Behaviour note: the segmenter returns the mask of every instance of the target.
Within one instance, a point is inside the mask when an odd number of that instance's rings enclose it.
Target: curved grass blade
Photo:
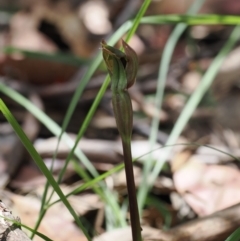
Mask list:
[[[151,128],[149,140],[151,150],[155,144],[157,139],[157,135],[159,124],[159,120],[157,117],[160,113],[165,85],[168,71],[170,64],[172,54],[178,40],[184,31],[187,27],[187,24],[179,23],[175,28],[169,38],[163,51],[162,58],[160,64],[158,76],[158,80],[157,89],[155,97],[155,108],[157,113],[155,114],[151,124]],[[153,164],[153,160],[150,155],[150,158],[144,163],[143,176],[142,184],[140,187],[138,194],[139,205],[139,209],[142,210],[149,189],[151,185],[151,182],[148,182],[149,177]],[[193,3],[188,12],[192,14],[198,12],[205,0],[198,0]]]
[[[198,87],[191,96],[185,106],[178,119],[177,120],[166,144],[174,144],[178,138],[182,131],[185,126],[201,100],[203,96],[209,88],[228,53],[229,53],[240,38],[240,26],[236,26],[229,37],[229,38],[219,53],[215,58],[210,66],[204,75]],[[162,161],[157,162],[153,169],[151,173],[151,186],[157,177],[171,150],[170,147],[164,154],[162,157]]]
[[[42,123],[56,136],[59,136],[61,132],[61,128],[50,118],[38,108],[34,105],[28,100],[24,97],[15,91],[6,86],[2,83],[0,83],[0,91],[1,91],[8,96],[24,107],[31,113]],[[71,152],[75,151],[74,152],[74,153],[83,163],[90,172],[94,173],[94,168],[92,171],[92,165],[91,163],[81,151],[79,148],[76,149],[77,144],[79,139],[80,139],[78,135],[76,142],[74,143],[72,139],[65,133],[63,135],[63,139],[66,143],[71,149]],[[104,199],[110,204],[108,205],[113,205],[113,210],[115,210],[116,218],[118,220],[116,225],[123,227],[122,226],[126,225],[125,218],[121,216],[121,214],[120,210],[117,205],[116,201],[114,201],[110,192],[106,189],[105,188],[106,193],[105,196],[102,192],[101,197],[104,196],[108,199]],[[44,213],[39,215],[39,218],[43,217],[46,211],[45,208],[42,210]],[[36,226],[39,226],[40,222],[38,220]],[[44,207],[47,205],[43,204],[41,205]],[[89,176],[87,180],[91,180]],[[82,177],[86,179],[86,176]],[[102,189],[98,189],[99,192]]]
[[[101,181],[113,174],[117,172],[122,170],[124,167],[124,163],[120,164],[108,171],[95,178],[88,182],[83,184],[79,187],[76,188],[72,191],[67,194],[66,197],[68,197],[72,195],[77,194],[92,187]],[[179,144],[166,145],[157,148],[142,155],[138,157],[133,159],[133,163],[134,162],[143,157],[150,154],[152,152],[156,151],[160,149],[167,148],[171,148],[175,146],[196,146],[201,147],[201,146],[214,150],[230,157],[234,159],[235,160],[240,162],[240,159],[233,155],[229,153],[216,148],[208,145],[204,145],[196,143],[177,143]],[[74,168],[78,174],[79,172],[80,174],[81,170],[77,161],[73,161],[74,167]],[[49,203],[49,207],[53,205],[58,202],[62,201],[59,199],[50,204]]]
[[[40,156],[37,152],[28,138],[19,125],[16,120],[2,100],[0,98],[0,109],[3,114],[14,130],[29,153],[35,162],[38,167],[45,176],[49,182],[52,186],[54,190],[58,195],[62,201],[73,217],[77,224],[83,232],[87,239],[90,241],[91,239],[89,235],[82,224],[80,220],[68,201],[57,183],[48,169]]]
[[[75,66],[84,65],[85,65],[89,64],[90,60],[78,57],[71,54],[61,53],[62,52],[52,53],[48,53],[35,51],[31,51],[17,48],[11,46],[7,46],[2,49],[2,52],[6,54],[21,54],[25,57],[31,58],[33,59],[37,59],[45,61],[50,61],[55,62],[62,63]]]
[[[239,228],[233,232],[225,241],[239,241],[240,237],[240,228]]]

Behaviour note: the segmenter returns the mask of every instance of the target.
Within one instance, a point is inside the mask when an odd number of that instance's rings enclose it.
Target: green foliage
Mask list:
[[[2,52],[6,54],[20,54],[27,58],[37,59],[45,61],[48,61],[60,63],[64,63],[70,65],[76,66],[89,64],[90,61],[86,59],[81,58],[73,55],[60,52],[56,53],[46,53],[34,51],[32,51],[16,48],[9,46],[2,49]]]
[[[91,240],[91,239],[79,219],[77,215],[61,190],[59,186],[48,169],[40,156],[37,152],[28,138],[19,125],[16,120],[2,100],[0,98],[0,109],[3,114],[12,127],[31,156],[35,162],[38,167],[45,176],[53,188],[54,190],[59,196],[69,211],[72,215],[74,219],[85,235],[89,241]]]
[[[240,228],[239,228],[233,232],[225,241],[239,241],[240,237]]]
[[[155,97],[155,102],[154,100],[156,110],[157,110],[155,116],[152,120],[149,142],[152,149],[156,142],[159,124],[159,119],[156,117],[160,115],[165,85],[169,68],[172,55],[178,40],[187,27],[187,24],[182,23],[178,23],[178,25],[174,29],[167,42],[165,47],[163,51],[162,57],[159,68],[158,79],[157,89]],[[153,159],[149,157],[149,160],[144,164],[143,175],[142,185],[140,187],[138,195],[139,205],[141,211],[143,208],[147,194],[158,174],[161,170],[164,164],[165,160],[164,160],[156,165],[158,168],[157,170],[154,166],[154,176],[151,170],[153,167]],[[199,0],[193,2],[192,6],[188,9],[188,14],[192,14],[196,13],[200,9],[204,2],[204,0]],[[151,174],[151,179],[149,183],[148,179]],[[157,21],[157,18],[153,20]]]

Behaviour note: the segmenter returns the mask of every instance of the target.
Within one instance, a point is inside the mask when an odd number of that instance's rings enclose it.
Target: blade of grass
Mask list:
[[[19,125],[16,120],[2,100],[0,98],[0,109],[3,114],[14,130],[29,153],[35,162],[38,167],[45,176],[59,197],[71,214],[79,227],[83,232],[87,239],[90,241],[91,239],[81,222],[77,215],[66,198],[59,186],[48,169],[40,156],[37,152],[28,138]]]
[[[133,22],[133,24],[125,39],[125,42],[128,42],[134,34],[136,31],[140,23],[140,22],[144,15],[148,7],[151,2],[151,0],[145,0],[137,14]],[[110,43],[109,43],[110,45],[112,44]]]
[[[71,101],[63,122],[62,128],[58,138],[58,141],[55,153],[54,152],[53,163],[57,154],[58,149],[60,141],[62,137],[64,138],[63,134],[67,127],[73,113],[75,109],[77,103],[86,85],[93,74],[102,61],[101,55],[100,51],[92,62],[89,68],[85,74],[74,94],[74,95]],[[104,81],[107,83],[104,87],[100,89],[100,95],[98,95],[98,100],[88,113],[88,116],[86,117],[82,126],[84,127],[85,123],[90,123],[91,117],[94,113],[103,95],[104,94],[109,83],[109,78]],[[126,225],[125,218],[120,215],[119,209],[114,197],[106,189],[107,202],[114,206],[115,213],[117,210],[117,216],[122,227]],[[131,27],[131,23],[127,22],[120,27],[113,36],[110,41],[111,42],[112,40],[114,45],[120,37]],[[83,135],[84,128],[81,128],[78,133],[76,141],[69,154],[64,167],[62,171],[64,173],[69,161],[71,158],[73,151],[76,155],[76,147],[79,141]],[[37,221],[36,228],[40,225],[41,219],[45,216],[45,212],[46,211],[42,210],[46,203],[46,198],[48,190],[48,182],[46,185],[42,201],[41,210],[44,212],[39,216],[39,220]],[[83,162],[83,163],[94,177],[98,175],[95,169],[90,162]]]
[[[240,228],[239,228],[233,232],[225,241],[239,241],[240,237]]]
[[[148,24],[173,24],[184,23],[188,25],[210,25],[214,24],[231,25],[236,25],[240,24],[240,18],[239,16],[229,15],[223,15],[205,14],[194,16],[190,14],[193,14],[189,12],[188,15],[176,15],[172,14],[168,15],[162,15],[150,16],[142,18],[141,23]]]
[[[83,184],[79,187],[76,188],[72,191],[67,194],[66,197],[68,197],[72,195],[77,194],[87,189],[92,187],[101,181],[113,174],[123,169],[124,167],[124,163],[122,163],[120,164],[108,171],[102,174],[88,182]],[[196,146],[201,147],[201,146],[214,150],[230,157],[240,162],[240,159],[233,155],[229,153],[218,149],[214,147],[208,145],[204,145],[196,143],[179,143],[177,144],[169,145],[165,145],[161,147],[159,147],[140,156],[136,158],[133,159],[133,163],[134,162],[143,157],[150,154],[150,153],[158,150],[161,149],[170,147],[171,148],[175,146],[183,146],[181,145],[188,146]],[[80,172],[78,162],[75,160],[73,160],[74,169],[75,169],[78,174]],[[49,203],[49,207],[62,200],[59,199],[50,204]]]
[[[0,83],[0,91],[1,91],[5,94],[13,99],[17,102],[22,105],[38,119],[51,131],[52,131],[54,135],[59,136],[61,132],[61,130],[59,126],[44,113],[39,109],[35,106],[28,100],[24,97],[15,91],[9,88],[2,83]],[[112,206],[115,211],[116,215],[116,226],[124,227],[126,224],[125,218],[121,216],[120,208],[118,207],[116,202],[113,199],[111,193],[108,192],[110,191],[105,190],[106,194],[104,195],[102,190],[98,189],[97,192],[102,198],[104,196],[108,198],[103,201],[108,203]],[[90,172],[94,174],[95,173],[95,169],[90,169],[93,167],[89,160],[84,155],[79,148],[74,148],[73,147],[77,145],[77,142],[74,143],[70,137],[65,133],[64,132],[63,137],[64,139],[70,147],[71,148],[71,152],[74,151],[76,156],[80,159]],[[46,212],[46,203],[45,203],[43,204],[42,205],[42,212],[44,212],[39,215],[36,225],[36,227],[40,225],[41,221],[40,221],[44,216]],[[90,179],[89,175],[87,180],[91,180]],[[83,176],[84,179],[87,176]],[[100,194],[99,192],[101,192],[101,196]]]
[[[240,37],[240,26],[236,26],[229,37],[229,38],[206,72],[203,77],[198,87],[194,92],[189,99],[175,124],[173,129],[166,144],[167,145],[175,143],[182,131],[185,126],[189,120],[203,96],[209,88],[217,74],[218,71],[227,55],[238,41]],[[150,184],[153,185],[154,181],[157,177],[171,150],[170,148],[164,152],[160,162],[159,160],[152,170]]]
[[[38,119],[55,135],[58,136],[60,135],[61,131],[60,127],[53,121],[44,113],[39,109],[35,106],[28,100],[24,97],[15,91],[6,86],[2,83],[0,83],[0,91],[1,91],[8,96],[23,106]],[[78,149],[74,149],[75,153],[75,154],[83,163],[88,169],[89,171],[88,163],[90,163],[90,168],[92,164],[90,162],[81,151],[78,147]],[[65,133],[64,132],[63,137],[63,138],[72,150],[73,149],[74,143],[70,137]],[[107,191],[106,196],[107,200],[110,204],[111,205],[116,205],[111,198],[112,194]],[[121,218],[118,215],[121,215],[119,210],[119,214],[116,214],[116,217],[119,217],[120,219],[120,226],[124,226],[126,222],[124,217]],[[39,215],[39,218],[43,218],[46,211],[46,209],[44,208],[43,212],[45,213]],[[38,226],[40,223],[38,220],[37,222]],[[41,205],[43,206],[45,207],[45,205]]]
[[[61,130],[59,126],[53,121],[48,116],[35,106],[28,100],[24,97],[15,91],[9,88],[2,83],[0,83],[0,91],[1,91],[8,96],[23,106],[48,128],[54,135],[59,136],[61,132]],[[88,163],[90,163],[90,162],[81,151],[79,148],[75,150],[75,154],[88,168]],[[70,148],[74,147],[74,143],[70,137],[65,133],[64,132],[63,137],[63,138]],[[44,217],[44,216],[45,215],[40,213],[39,218]],[[44,208],[43,212],[45,213],[46,209]],[[41,223],[37,221],[38,225]],[[43,206],[42,204],[42,210],[44,205]]]
[[[89,64],[90,61],[86,59],[81,58],[77,56],[71,55],[73,54],[68,54],[59,52],[55,53],[46,53],[42,52],[32,51],[16,48],[11,46],[7,46],[2,49],[2,52],[6,54],[14,54],[18,53],[23,55],[25,57],[42,60],[45,61],[50,61],[54,62],[63,63],[70,65],[78,66],[81,65],[85,65]]]
[[[26,98],[17,92],[12,89],[8,87],[4,84],[0,82],[0,91],[10,98],[15,101],[22,106],[27,110],[34,116],[47,128],[56,136],[59,136],[61,132],[61,128],[50,118],[41,110],[38,108],[33,104]],[[83,164],[87,166],[87,162],[91,163],[81,151],[80,149],[76,149],[75,151],[75,155],[81,160],[82,160]],[[72,139],[65,133],[64,132],[63,137],[63,138],[66,144],[71,148],[73,147],[74,143]]]
[[[175,28],[169,38],[164,49],[161,60],[159,69],[157,89],[155,97],[155,106],[156,112],[152,121],[150,134],[149,141],[151,150],[155,144],[157,140],[157,136],[159,124],[159,119],[156,117],[160,115],[165,84],[170,63],[173,52],[178,40],[184,31],[187,27],[187,25],[183,23],[179,23]],[[138,194],[139,206],[140,212],[142,211],[149,188],[149,175],[151,171],[153,164],[153,160],[151,155],[148,160],[144,163],[143,174],[142,184],[140,186]],[[190,8],[187,12],[192,14],[197,12],[201,7],[206,0],[198,0],[194,2]]]

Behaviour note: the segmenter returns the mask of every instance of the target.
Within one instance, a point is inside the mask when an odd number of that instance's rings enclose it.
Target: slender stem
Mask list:
[[[126,178],[127,182],[126,181],[127,186],[129,199],[130,213],[132,232],[133,241],[142,241],[141,230],[138,207],[136,193],[133,169],[131,149],[131,142],[133,119],[133,113],[131,100],[128,91],[126,89],[134,84],[137,72],[138,64],[137,56],[133,49],[129,45],[123,41],[123,46],[125,53],[122,52],[106,44],[106,43],[103,39],[102,43],[103,53],[103,57],[105,61],[108,71],[111,77],[112,82],[111,86],[112,94],[112,99],[113,109],[118,130],[120,134],[122,141],[123,151],[124,157]]]
[[[131,141],[123,140],[122,139],[123,152],[124,156],[125,170],[126,175],[127,185],[129,200],[129,208],[130,210],[131,224],[133,241],[140,241],[142,240],[141,233],[140,219],[139,215],[138,206],[136,195],[136,191],[134,177],[132,161],[131,146]]]
[[[119,90],[115,91],[112,91],[112,96],[113,108],[117,125],[122,141],[123,150],[125,167],[126,181],[128,191],[130,215],[133,241],[141,241],[142,239],[141,234],[141,230],[138,206],[136,194],[136,190],[134,178],[132,158],[131,147],[131,140],[132,130],[133,114],[131,100],[129,94],[127,90]]]

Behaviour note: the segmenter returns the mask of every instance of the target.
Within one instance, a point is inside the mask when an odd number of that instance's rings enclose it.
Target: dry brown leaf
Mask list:
[[[192,160],[187,163],[180,169],[174,173],[173,178],[175,186],[179,193],[183,196],[186,201],[191,207],[198,215],[203,216],[208,215],[215,212],[231,206],[240,202],[240,195],[238,191],[240,187],[240,172],[236,169],[232,167],[227,166],[213,165],[208,165]]]

